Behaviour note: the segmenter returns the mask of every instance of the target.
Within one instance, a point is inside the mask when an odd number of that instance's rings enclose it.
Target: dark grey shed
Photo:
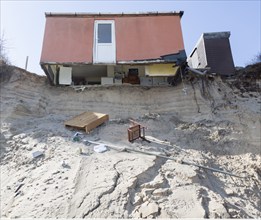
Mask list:
[[[212,33],[203,33],[199,39],[197,43],[187,60],[190,67],[195,68],[210,68],[211,73],[216,73],[222,75],[233,75],[235,71],[234,63],[233,59],[229,40],[230,32],[214,32]]]

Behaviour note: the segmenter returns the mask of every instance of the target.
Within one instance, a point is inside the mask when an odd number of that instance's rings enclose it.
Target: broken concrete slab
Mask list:
[[[145,188],[141,190],[141,194],[143,198],[145,198],[149,196],[153,193],[154,189],[149,189]]]
[[[142,202],[143,201],[141,196],[137,195],[135,195],[133,203],[134,206],[140,205]]]
[[[43,152],[41,151],[36,151],[32,153],[33,158],[35,158],[39,157],[43,155]]]
[[[165,189],[160,188],[158,189],[157,189],[153,191],[153,195],[158,196],[167,196],[171,194],[172,193],[170,189],[169,188],[165,188]]]
[[[139,210],[139,216],[143,218],[149,217],[150,216],[154,216],[158,214],[159,212],[159,208],[158,204],[157,204],[154,202],[146,202],[142,204]]]
[[[234,189],[227,188],[226,190],[225,188],[226,195],[229,196],[233,196],[235,194],[233,190]]]

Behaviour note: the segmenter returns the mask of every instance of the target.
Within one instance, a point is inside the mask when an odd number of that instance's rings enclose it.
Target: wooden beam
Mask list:
[[[53,83],[54,83],[54,75],[53,71],[50,64],[49,66],[48,64],[48,71],[50,75],[50,77]]]
[[[41,64],[40,63],[41,67],[47,76],[48,79],[51,85],[54,85],[54,83],[50,76],[49,72],[45,65],[43,64]]]

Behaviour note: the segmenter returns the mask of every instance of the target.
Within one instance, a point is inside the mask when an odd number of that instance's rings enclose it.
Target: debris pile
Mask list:
[[[237,70],[235,75],[226,81],[230,82],[231,85],[235,87],[241,91],[241,93],[248,92],[260,92],[261,88],[261,62],[255,64],[246,66],[246,68],[241,68]]]

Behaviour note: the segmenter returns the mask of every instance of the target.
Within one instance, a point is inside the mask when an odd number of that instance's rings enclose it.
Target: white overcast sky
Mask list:
[[[198,1],[194,0],[188,1],[155,1],[132,1],[128,0],[122,1],[83,1],[52,1],[50,0],[44,1],[1,0],[1,36],[3,36],[6,42],[7,52],[9,58],[13,65],[23,68],[25,67],[26,56],[29,56],[28,70],[40,74],[44,74],[39,64],[45,25],[45,12],[125,12],[170,11],[185,11],[181,21],[185,48],[188,56],[203,32],[208,32],[231,31],[230,41],[234,60],[236,66],[244,66],[250,62],[252,58],[261,51],[260,47],[261,31],[261,1],[257,0],[237,1],[233,0],[221,1]]]

